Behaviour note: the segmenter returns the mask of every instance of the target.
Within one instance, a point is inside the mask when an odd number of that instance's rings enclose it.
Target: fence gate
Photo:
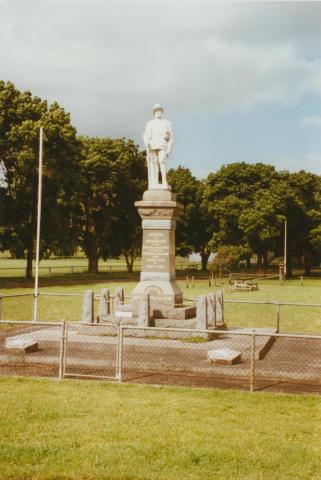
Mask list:
[[[103,324],[68,323],[65,328],[63,356],[62,361],[62,377],[79,377],[114,380],[118,379],[118,359],[119,327],[108,324]]]

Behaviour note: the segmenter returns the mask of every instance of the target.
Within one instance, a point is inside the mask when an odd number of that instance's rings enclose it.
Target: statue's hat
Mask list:
[[[155,104],[153,107],[152,112],[154,113],[158,110],[162,110],[160,111],[164,112],[164,110],[161,104]]]

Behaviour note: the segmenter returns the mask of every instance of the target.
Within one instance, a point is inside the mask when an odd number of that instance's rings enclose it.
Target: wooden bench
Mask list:
[[[259,290],[258,289],[258,283],[255,281],[248,279],[235,279],[231,282],[234,290],[249,291]]]

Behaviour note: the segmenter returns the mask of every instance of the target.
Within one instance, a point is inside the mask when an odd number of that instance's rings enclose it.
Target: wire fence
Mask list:
[[[221,331],[169,328],[141,327],[130,325],[68,323],[64,321],[49,323],[39,321],[36,325],[29,322],[2,320],[0,324],[0,375],[41,376],[59,378],[73,378],[102,379],[124,382],[231,388],[239,388],[253,391],[263,389],[321,393],[321,335],[303,335],[264,333],[254,330],[243,332],[235,330]]]
[[[77,264],[64,265],[39,265],[39,275],[49,277],[67,274],[72,275],[70,276],[88,273],[88,264]],[[118,264],[99,264],[98,269],[100,273],[128,273],[128,268],[126,263],[120,263]],[[4,267],[0,266],[0,277],[8,277],[25,276],[26,272],[26,266],[17,266],[13,267],[7,266]],[[201,264],[193,263],[191,264],[187,262],[185,263],[178,262],[176,265],[176,270],[181,271],[190,271],[194,272],[201,271]],[[141,263],[136,261],[132,267],[132,272],[140,272],[141,268]],[[35,272],[35,267],[33,267],[33,275]]]
[[[321,334],[321,303],[308,303],[277,301],[241,300],[224,298],[223,306],[225,323],[230,327],[239,328],[269,328],[281,333],[302,333]],[[69,322],[80,322],[84,297],[84,293],[43,292],[38,293],[38,317],[47,322],[55,322],[57,318],[64,318]],[[34,293],[12,294],[0,295],[0,320],[10,319],[18,321],[33,320],[34,298]],[[99,312],[100,293],[94,293],[94,307],[93,318],[97,319]],[[109,294],[109,312],[114,313],[116,295]],[[184,305],[195,304],[197,298],[184,298]],[[125,303],[129,301],[130,297],[125,295],[123,299]]]

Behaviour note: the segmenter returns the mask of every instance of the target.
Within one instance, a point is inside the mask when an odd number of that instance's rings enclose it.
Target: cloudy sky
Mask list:
[[[176,2],[137,2],[26,0],[0,0],[0,79],[13,81],[19,89],[27,89],[50,102],[56,100],[69,112],[79,133],[94,136],[127,136],[142,145],[141,137],[153,103],[164,104],[166,118],[172,121],[175,142],[169,166],[186,165],[200,178],[224,164],[239,161],[271,163],[279,169],[294,171],[302,169],[321,174],[321,2]]]

